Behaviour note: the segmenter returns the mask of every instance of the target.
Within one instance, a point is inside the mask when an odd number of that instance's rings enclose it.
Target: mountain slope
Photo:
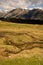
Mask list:
[[[4,18],[4,17],[6,13],[7,12],[1,12],[0,10],[0,18]]]
[[[4,17],[7,18],[22,18],[20,16],[28,13],[29,10],[22,9],[18,8],[19,9],[14,9],[6,14]]]
[[[43,10],[39,9],[28,10],[22,9],[18,8],[20,9],[14,9],[7,13],[4,17],[5,18],[12,18],[25,19],[38,19],[41,20],[39,19],[43,20]]]

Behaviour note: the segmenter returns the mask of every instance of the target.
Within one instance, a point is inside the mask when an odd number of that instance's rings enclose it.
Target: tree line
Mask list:
[[[23,19],[11,18],[0,18],[0,20],[6,21],[9,22],[21,23],[32,24],[43,24],[43,20],[39,20],[31,19]]]

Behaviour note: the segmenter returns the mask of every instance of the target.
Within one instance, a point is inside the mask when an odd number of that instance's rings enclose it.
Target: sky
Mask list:
[[[43,9],[43,0],[0,0],[0,11],[6,11],[11,10],[17,8],[29,9],[38,8]]]

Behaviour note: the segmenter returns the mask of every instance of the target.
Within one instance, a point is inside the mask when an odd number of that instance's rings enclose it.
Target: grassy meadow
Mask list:
[[[43,65],[43,25],[33,24],[26,24],[14,23],[3,21],[0,20],[0,65]]]

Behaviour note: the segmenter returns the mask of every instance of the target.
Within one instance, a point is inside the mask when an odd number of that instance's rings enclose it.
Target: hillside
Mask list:
[[[34,19],[39,20],[43,20],[43,10],[39,9],[27,10],[29,9],[25,10],[27,9],[23,9],[17,8],[19,9],[14,9],[10,11],[6,14],[5,14],[4,18],[11,18],[24,19]]]

